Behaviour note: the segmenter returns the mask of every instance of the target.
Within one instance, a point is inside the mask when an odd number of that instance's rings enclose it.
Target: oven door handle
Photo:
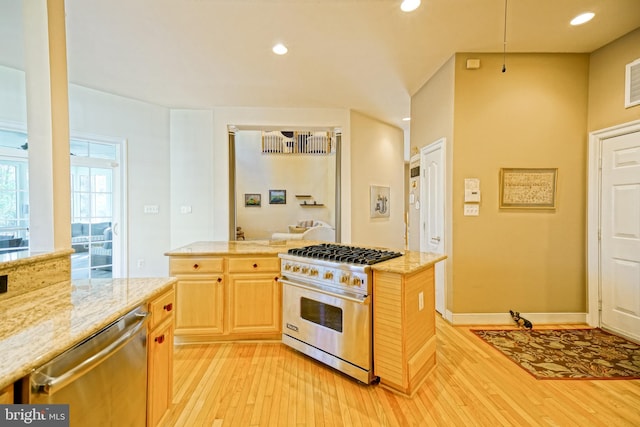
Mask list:
[[[357,303],[362,304],[366,302],[367,296],[363,296],[362,298],[355,297],[344,294],[336,293],[316,286],[304,284],[298,282],[294,282],[286,279],[279,280],[284,284],[297,287],[303,289],[324,294],[333,297],[351,301]]]

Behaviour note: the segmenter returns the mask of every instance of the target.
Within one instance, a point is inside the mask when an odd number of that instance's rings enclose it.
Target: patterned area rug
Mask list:
[[[538,379],[640,379],[640,345],[599,329],[507,330],[470,330]]]

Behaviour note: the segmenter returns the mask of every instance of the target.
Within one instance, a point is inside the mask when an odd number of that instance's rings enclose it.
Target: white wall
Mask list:
[[[128,175],[128,257],[129,264],[128,273],[129,277],[158,276],[166,276],[168,272],[168,261],[164,254],[170,247],[170,204],[169,191],[170,187],[169,164],[169,110],[162,107],[73,85],[69,86],[71,136],[76,132],[101,136],[127,141]],[[158,205],[159,214],[144,214],[143,209],[145,205]],[[143,259],[142,266],[137,265]]]
[[[213,149],[213,112],[209,110],[170,110],[170,160],[171,180],[170,187],[171,199],[171,248],[176,248],[197,241],[214,240],[214,179],[212,164],[214,156]]]
[[[0,98],[0,121],[5,123],[14,124],[26,130],[26,114],[27,110],[26,103],[26,91],[25,76],[24,72],[0,65],[0,94],[3,94]]]
[[[405,248],[404,236],[404,135],[401,129],[355,112],[351,113],[352,167],[351,187],[352,191],[352,237],[354,243],[375,246],[401,249]],[[370,189],[371,185],[390,187],[390,216],[386,218],[370,218]]]
[[[335,155],[261,154],[261,132],[253,130],[237,131],[235,136],[236,156],[236,191],[237,195],[236,212],[237,225],[241,226],[247,239],[270,239],[274,232],[288,232],[288,225],[295,224],[301,220],[320,220],[335,226],[334,218],[335,208],[334,192],[335,182]],[[286,204],[269,204],[269,189],[286,190]],[[245,193],[261,194],[261,207],[245,206],[243,197]],[[299,206],[305,201],[311,205],[314,201],[325,206]],[[295,195],[311,195],[313,198],[296,198]]]
[[[156,276],[168,275],[168,261],[163,252],[171,249],[170,236],[169,191],[170,187],[169,164],[169,110],[166,108],[74,85],[69,85],[69,114],[71,137],[75,134],[89,135],[110,140],[127,140],[128,174],[127,201],[129,215],[127,219],[128,229],[128,273],[129,277]],[[24,72],[0,66],[0,117],[0,121],[26,129],[26,97]],[[143,205],[159,205],[159,214],[143,214]],[[138,267],[138,260],[143,260],[142,267]]]
[[[229,225],[228,205],[229,195],[228,134],[228,125],[236,125],[239,129],[258,128],[277,128],[288,127],[296,129],[309,128],[342,128],[342,158],[341,169],[342,179],[341,208],[342,242],[350,242],[351,236],[351,222],[350,218],[351,202],[350,177],[351,173],[350,156],[350,127],[349,110],[345,109],[279,108],[250,108],[239,107],[235,108],[214,108],[214,144],[212,164],[215,185],[213,198],[216,202],[214,206],[214,240],[227,240]]]

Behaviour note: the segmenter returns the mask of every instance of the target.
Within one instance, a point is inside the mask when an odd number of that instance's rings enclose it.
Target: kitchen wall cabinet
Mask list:
[[[170,407],[173,394],[173,345],[174,315],[176,306],[175,293],[173,288],[153,300],[149,304],[150,319],[148,325],[147,348],[148,353],[147,364],[148,373],[147,378],[147,426],[157,426]]]
[[[177,303],[175,336],[177,342],[210,342],[224,340],[249,339],[280,339],[281,329],[281,287],[279,282],[280,268],[280,259],[276,256],[257,256],[230,255],[223,257],[189,257],[182,256],[170,258],[170,274],[178,279],[177,286]]]
[[[374,374],[380,377],[380,385],[410,396],[420,385],[435,366],[436,357],[435,308],[434,265],[410,274],[402,274],[374,270],[373,309],[374,349]]]

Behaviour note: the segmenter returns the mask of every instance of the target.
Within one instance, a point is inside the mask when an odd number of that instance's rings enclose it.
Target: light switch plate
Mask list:
[[[147,214],[157,214],[159,213],[159,209],[158,205],[144,205],[144,213]]]
[[[464,216],[479,216],[479,205],[477,204],[464,204]]]

